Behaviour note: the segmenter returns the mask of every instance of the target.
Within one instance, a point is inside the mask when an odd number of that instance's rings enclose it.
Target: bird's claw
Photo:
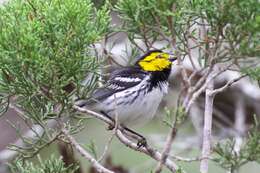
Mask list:
[[[110,124],[109,124],[107,128],[107,130],[112,130],[116,127],[114,125]]]
[[[138,140],[137,145],[138,148],[142,147],[146,147],[147,146],[147,142],[145,138],[141,138],[143,139]]]

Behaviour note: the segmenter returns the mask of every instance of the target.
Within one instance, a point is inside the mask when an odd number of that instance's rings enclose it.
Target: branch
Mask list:
[[[235,138],[234,150],[234,154],[238,155],[239,157],[240,153],[241,147],[243,143],[243,138],[242,138],[246,131],[246,107],[245,102],[243,97],[239,97],[239,95],[235,103],[235,118],[234,127],[236,131]]]
[[[62,132],[66,138],[67,138],[70,143],[84,158],[88,160],[91,164],[97,171],[97,172],[102,173],[114,173],[113,171],[109,170],[101,165],[97,160],[96,160],[82,147],[80,145],[69,133],[66,129],[62,129]]]
[[[155,170],[155,173],[160,173],[162,171],[162,167],[166,160],[170,152],[172,145],[174,139],[176,135],[176,128],[174,127],[172,127],[170,132],[167,138],[167,139],[164,149],[163,148],[161,159],[157,166]]]
[[[198,157],[190,158],[186,158],[178,156],[175,156],[173,155],[171,156],[170,157],[177,161],[187,162],[191,162],[200,161],[205,158]],[[212,158],[208,158],[206,159],[211,159],[212,161]]]
[[[45,131],[44,130],[39,124],[37,124],[30,126],[28,123],[27,125],[29,129],[26,132],[22,134],[23,138],[28,138],[32,139],[33,143],[41,138],[41,137]],[[0,151],[0,164],[5,162],[9,162],[10,161],[20,153],[16,150],[11,150],[10,148],[6,148],[6,149]],[[26,143],[22,138],[18,138],[12,145],[12,146],[16,146],[22,149],[27,148],[28,143]],[[10,103],[9,107],[15,111],[16,111],[17,115],[20,116],[24,115],[24,112],[14,105]],[[56,126],[56,122],[55,120],[51,120],[47,122],[47,126],[50,128],[54,128]],[[51,141],[56,139],[54,136],[51,140]],[[27,122],[25,121],[24,121],[25,123]]]
[[[106,156],[110,146],[115,135],[115,132],[114,132],[109,139],[107,143],[104,148],[104,150],[101,156],[99,157],[98,162],[101,162]]]
[[[157,161],[160,161],[162,157],[162,154],[154,149],[148,145],[145,147],[138,147],[136,143],[133,142],[127,138],[123,129],[120,125],[119,123],[116,131],[116,135],[119,140],[126,146],[132,149],[133,150],[140,152],[149,156]],[[106,124],[113,125],[113,123],[112,121],[101,114],[95,112],[87,109],[78,107],[79,106],[74,105],[73,108],[80,112],[89,114],[89,115],[94,117],[106,123]],[[164,164],[172,173],[176,172],[179,168],[174,162],[169,159],[166,159]]]
[[[214,79],[220,74],[226,70],[226,68],[222,70],[215,74],[209,74],[208,78],[203,86],[196,92],[195,92],[190,100],[188,105],[186,108],[186,112],[188,112],[192,104],[203,91],[206,90],[206,100],[205,105],[204,120],[203,141],[202,152],[202,156],[200,168],[201,173],[207,173],[208,171],[208,160],[210,153],[211,145],[210,147],[211,139],[212,122],[213,106],[214,96],[219,93],[224,91],[225,90],[233,84],[241,79],[247,75],[243,75],[228,82],[222,87],[217,89],[213,89],[214,83]]]
[[[200,95],[203,91],[204,92],[210,82],[212,81],[217,77],[224,72],[231,66],[233,65],[231,64],[227,66],[221,70],[214,74],[211,73],[213,73],[213,69],[212,68],[208,69],[211,71],[209,72],[208,72],[201,78],[204,78],[206,76],[207,79],[206,80],[202,86],[199,87],[201,88],[197,88],[192,91],[193,94],[191,98],[188,102],[188,103],[184,105],[185,109],[185,112],[188,113],[191,107],[196,100]],[[203,81],[199,80],[196,85],[199,83],[203,83]],[[195,90],[196,90],[198,91],[195,92]]]
[[[216,89],[213,90],[211,94],[213,94],[214,95],[224,91],[225,90],[233,85],[234,83],[247,76],[246,74],[244,75],[243,75],[239,77],[232,80],[231,80],[224,85],[223,87]]]
[[[96,118],[106,123],[106,124],[113,125],[114,125],[112,121],[106,117],[96,112],[92,111],[88,109],[82,108],[78,106],[74,105],[73,108],[78,111],[82,113],[85,113],[91,115],[91,116]]]
[[[128,147],[136,151],[138,151],[145,154],[149,156],[157,161],[160,161],[162,157],[162,154],[154,149],[147,145],[146,147],[138,148],[138,146],[123,135],[123,133],[118,129],[116,134],[119,140]],[[168,159],[167,158],[164,164],[171,172],[175,173],[179,168],[172,160]],[[184,170],[183,173],[185,173]]]
[[[208,85],[205,96],[206,98],[205,105],[204,120],[203,139],[202,152],[202,156],[200,157],[204,158],[201,160],[200,168],[200,172],[203,173],[207,173],[208,171],[208,158],[210,154],[211,146],[211,137],[212,123],[213,107],[214,95],[212,95],[212,91],[214,87],[214,82],[212,79],[211,81]]]

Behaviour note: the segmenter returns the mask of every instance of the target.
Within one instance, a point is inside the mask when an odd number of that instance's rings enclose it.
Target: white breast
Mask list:
[[[103,110],[108,113],[108,115],[114,118],[117,116],[119,122],[126,125],[130,125],[143,124],[154,117],[160,103],[165,93],[167,93],[168,83],[161,83],[161,87],[154,88],[148,92],[148,87],[146,86],[147,82],[144,80],[140,84],[125,91],[118,92],[116,95],[111,96],[106,99],[104,103],[99,106],[99,109]]]

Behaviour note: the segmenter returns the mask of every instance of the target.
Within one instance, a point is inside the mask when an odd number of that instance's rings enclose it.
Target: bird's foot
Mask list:
[[[142,139],[138,140],[137,145],[138,148],[145,147],[147,146],[147,142],[145,138],[140,138]]]
[[[109,124],[107,128],[108,131],[109,129],[109,131],[114,129],[115,127],[115,125],[111,124]]]

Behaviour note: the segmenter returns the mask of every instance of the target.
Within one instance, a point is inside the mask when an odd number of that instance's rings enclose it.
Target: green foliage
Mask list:
[[[82,0],[78,1],[72,0],[67,0],[63,1],[57,0],[39,0],[28,1],[16,0],[8,3],[0,8],[0,70],[1,74],[0,83],[0,92],[9,95],[15,95],[19,97],[19,104],[30,113],[44,114],[52,111],[52,105],[59,103],[66,105],[68,101],[68,92],[66,92],[66,87],[75,85],[79,86],[81,81],[88,72],[95,73],[98,67],[97,59],[90,55],[89,45],[101,39],[104,34],[108,32],[108,26],[110,21],[107,7],[96,10],[90,0]],[[97,80],[94,75],[93,80]],[[33,108],[36,111],[32,112]]]
[[[97,149],[97,145],[96,145],[95,141],[91,140],[90,143],[85,145],[84,147],[88,152],[92,154],[95,159],[98,159]]]
[[[89,45],[100,39],[108,31],[109,19],[108,9],[104,7],[99,10],[96,10],[90,0],[82,0],[78,1],[72,0],[46,0],[36,0],[30,1],[16,0],[8,3],[0,8],[0,59],[1,75],[0,92],[19,96],[21,103],[26,103],[24,107],[38,107],[42,108],[50,103],[49,100],[53,103],[66,103],[68,94],[64,88],[69,85],[78,85],[87,72],[96,72],[98,65],[97,60],[89,54]]]
[[[242,68],[242,72],[248,75],[253,79],[257,81],[258,81],[259,85],[260,83],[260,67],[255,67],[257,68],[243,69]]]
[[[260,26],[260,3],[256,0],[221,0],[223,1],[215,0],[192,0],[192,5],[198,16],[209,24],[211,32],[209,32],[210,36],[217,40],[216,35],[220,35],[228,41],[230,45],[234,52],[239,56],[259,56],[260,52],[260,46],[259,48],[260,40],[260,32],[259,34]]]
[[[39,158],[38,157],[39,165],[32,162],[27,161],[24,163],[20,161],[18,161],[9,166],[12,173],[73,173],[77,171],[78,167],[79,166],[74,165],[66,166],[65,165],[61,158],[56,158],[53,156],[51,156],[50,159],[43,161]]]
[[[107,5],[103,6],[98,9],[95,8],[91,0],[14,0],[6,3],[0,7],[0,109],[0,113],[5,113],[8,107],[10,98],[12,100],[12,104],[24,114],[20,114],[25,123],[34,133],[34,137],[23,137],[17,124],[12,124],[18,135],[24,141],[25,147],[19,147],[11,145],[9,148],[20,152],[23,158],[31,157],[37,154],[40,150],[48,145],[55,140],[60,134],[60,128],[48,128],[49,119],[59,121],[61,116],[68,116],[73,117],[76,113],[71,110],[71,95],[80,93],[80,89],[84,88],[86,93],[91,91],[96,85],[98,77],[97,72],[100,64],[97,58],[93,56],[91,45],[101,40],[109,31],[110,17]],[[75,122],[72,118],[65,119],[71,124],[70,128],[77,132],[82,128],[82,121]],[[82,86],[81,82],[87,76],[89,77],[88,86]],[[40,128],[44,133],[38,133],[34,128]]]
[[[249,131],[247,139],[245,146],[241,152],[243,152],[245,153],[245,157],[248,158],[248,161],[255,161],[259,163],[260,163],[260,136],[259,132],[260,126],[259,120],[258,120],[256,115],[254,115],[254,122],[255,122],[254,126],[251,131]]]
[[[4,95],[1,95],[0,93],[0,118],[2,114],[3,116],[5,112],[6,114],[7,109],[8,111],[9,103],[9,97]]]
[[[92,1],[95,5],[97,8],[102,8],[102,6],[106,4],[108,1],[106,0],[92,0]],[[116,0],[109,0],[109,3],[112,5],[116,3],[118,1]]]
[[[190,50],[199,46],[199,51],[204,50],[205,52],[200,54],[199,59],[207,65],[208,64],[207,59],[213,59],[207,56],[214,56],[215,62],[233,60],[238,58],[245,59],[246,57],[259,56],[260,52],[259,44],[260,44],[260,30],[259,16],[260,8],[258,0],[248,0],[250,1],[240,0],[235,1],[229,0],[225,0],[221,1],[217,0],[194,0],[190,1],[172,0],[119,0],[115,7],[124,23],[122,27],[122,31],[126,31],[131,42],[134,43],[134,39],[139,39],[143,40],[147,48],[151,48],[155,40],[162,40],[167,41],[166,47],[170,48],[175,51],[180,55],[187,55]],[[204,28],[205,32],[203,38],[198,38],[199,28]],[[188,41],[191,37],[195,46],[192,48],[190,47]],[[223,51],[223,46],[226,49]]]
[[[38,152],[58,138],[61,133],[59,128],[49,128],[47,124],[48,120],[53,119],[58,121],[61,116],[66,115],[73,116],[81,120],[70,119],[66,126],[73,134],[80,131],[84,125],[83,121],[80,117],[76,117],[76,113],[71,110],[71,95],[78,94],[81,87],[81,82],[87,74],[90,80],[88,87],[84,85],[86,93],[90,92],[96,85],[98,78],[97,71],[100,62],[92,55],[90,45],[102,39],[104,35],[108,33],[110,20],[108,7],[104,0],[96,1],[96,9],[92,0],[13,0],[0,7],[0,114],[5,113],[9,105],[10,98],[24,113],[23,118],[30,128],[32,124],[37,124],[44,130],[44,134],[38,134],[34,131],[36,137],[22,137],[18,128],[13,124],[18,134],[26,145],[25,147],[9,146],[14,150],[19,151],[24,158],[35,156]],[[149,50],[155,41],[162,40],[167,42],[165,46],[183,56],[189,54],[189,48],[188,40],[192,39],[196,48],[206,51],[198,58],[207,64],[207,56],[220,60],[233,60],[238,58],[257,57],[260,53],[259,31],[260,27],[259,4],[258,0],[183,0],[119,0],[115,6],[115,8],[123,22],[120,30],[127,33],[131,42],[137,39],[143,40]],[[234,152],[234,141],[228,141],[224,143],[220,143],[215,147],[215,151],[219,156],[214,160],[226,169],[236,169],[250,160],[260,162],[260,135],[256,127],[249,135],[238,154]],[[17,162],[11,168],[12,172],[31,173],[72,173],[77,169],[73,166],[65,167],[61,159],[51,158],[43,163],[40,159],[38,168],[29,162]],[[181,124],[185,117],[183,108],[178,108],[174,111],[166,110],[166,116],[165,123],[173,128]],[[245,70],[252,78],[259,81],[259,68]],[[96,158],[96,148],[93,142],[87,148]],[[204,38],[198,36],[198,32],[202,27],[206,30]],[[136,55],[138,51],[134,50],[131,54]],[[177,172],[181,172],[180,168]]]
[[[163,121],[165,124],[166,125],[170,127],[171,128],[177,128],[177,126],[181,125],[183,123],[187,116],[186,115],[183,107],[179,107],[173,110],[171,110],[167,108],[165,108],[165,117]]]
[[[260,139],[259,128],[260,128],[259,124],[256,119],[256,123],[254,127],[249,133],[247,137],[241,147],[239,151],[239,152],[234,151],[235,141],[236,140],[228,140],[224,142],[220,143],[219,143],[215,146],[214,150],[217,154],[218,155],[214,160],[224,168],[230,170],[234,170],[238,169],[243,165],[251,161],[255,161],[259,163],[260,163]]]
[[[219,143],[215,146],[214,151],[220,156],[214,159],[217,163],[218,163],[224,168],[226,169],[237,168],[241,165],[242,160],[241,159],[238,155],[234,150],[235,141],[233,140],[227,140],[227,141],[220,143]]]
[[[175,171],[177,172],[175,173],[183,173],[184,172],[182,167],[181,167]]]
[[[185,26],[189,17],[192,17],[184,14],[189,12],[185,10],[187,5],[187,1],[165,0],[124,0],[120,0],[116,6],[116,10],[120,13],[119,14],[124,23],[122,30],[127,31],[130,40],[134,39],[137,32],[140,36],[138,37],[146,40],[151,39],[155,40],[164,34],[167,36],[173,35],[181,37],[181,33],[183,26]]]

